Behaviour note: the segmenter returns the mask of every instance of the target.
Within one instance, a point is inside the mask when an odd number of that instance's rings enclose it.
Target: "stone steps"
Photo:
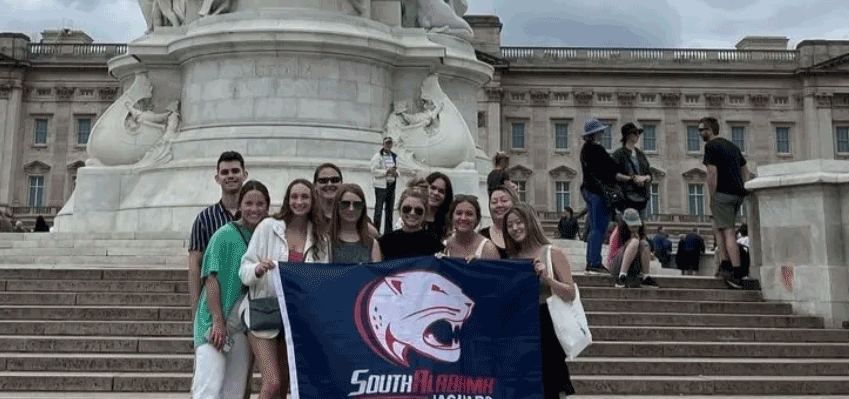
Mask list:
[[[135,292],[188,293],[188,284],[184,281],[154,281],[138,280],[134,281],[110,280],[91,281],[77,280],[0,280],[0,291],[14,291],[27,292],[37,291],[62,292]]]
[[[569,364],[570,373],[577,375],[668,376],[721,376],[726,375],[751,376],[849,376],[849,359],[795,358],[757,358],[753,359],[696,357],[672,358],[612,358],[597,357],[589,359],[577,359]]]
[[[752,315],[792,315],[792,306],[788,304],[759,302],[727,302],[693,301],[683,302],[679,301],[641,300],[622,301],[617,299],[592,299],[582,298],[582,303],[586,312],[640,312],[704,314],[726,313]]]
[[[725,358],[769,358],[773,357],[792,358],[849,358],[849,343],[786,343],[764,342],[696,342],[664,341],[648,342],[627,341],[611,342],[594,340],[593,344],[581,355],[587,359],[597,357],[702,357]]]
[[[190,311],[188,307],[167,307],[145,306],[128,307],[124,306],[49,306],[39,305],[35,306],[17,305],[0,306],[0,320],[56,320],[65,321],[80,320],[125,321],[191,321]]]
[[[580,392],[591,392],[595,394],[614,393],[620,395],[667,395],[671,394],[702,395],[809,395],[813,392],[825,395],[849,395],[849,377],[843,376],[701,376],[686,377],[666,376],[607,376],[572,376],[574,388]]]
[[[726,327],[712,327],[708,329],[701,326],[697,327],[635,326],[598,326],[594,325],[590,327],[595,342],[610,341],[670,342],[743,342],[826,343],[849,343],[849,331],[834,329],[752,328]]]
[[[0,335],[0,348],[7,352],[46,353],[110,353],[114,354],[123,353],[174,354],[193,354],[193,345],[191,336],[175,337],[127,337],[105,336],[36,336],[26,335],[8,336]]]
[[[1,291],[0,296],[0,305],[26,304],[31,305],[117,305],[151,305],[174,306],[187,306],[190,300],[188,294],[161,293],[150,294],[140,293],[121,293],[87,292],[19,292]]]

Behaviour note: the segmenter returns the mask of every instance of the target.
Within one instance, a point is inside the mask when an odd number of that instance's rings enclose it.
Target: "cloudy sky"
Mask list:
[[[497,14],[503,22],[502,41],[504,45],[550,46],[661,47],[732,48],[745,35],[771,35],[789,37],[791,47],[805,39],[849,40],[849,2],[829,0],[586,0],[579,2],[560,0],[468,0],[470,4],[469,14]],[[24,32],[36,40],[43,29],[69,27],[85,31],[99,42],[129,42],[144,32],[144,22],[136,0],[0,0],[0,31]]]

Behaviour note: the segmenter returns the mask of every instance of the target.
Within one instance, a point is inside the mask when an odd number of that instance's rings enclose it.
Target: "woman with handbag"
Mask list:
[[[267,216],[270,201],[267,188],[260,182],[253,180],[244,183],[239,193],[238,210],[235,216],[236,221],[228,223],[214,233],[204,253],[201,276],[204,283],[194,320],[195,369],[192,386],[193,399],[239,399],[243,397],[250,373],[249,366],[250,355],[248,342],[240,316],[245,306],[242,282],[239,277],[240,262],[256,227]]]
[[[585,123],[583,137],[585,142],[581,150],[580,156],[583,178],[581,193],[587,204],[588,211],[587,222],[590,226],[587,236],[586,271],[590,273],[608,274],[602,263],[601,250],[608,224],[611,220],[615,208],[624,198],[624,194],[618,183],[630,180],[629,176],[618,173],[619,167],[603,146],[599,144],[607,127],[595,118],[588,118]]]
[[[503,223],[506,247],[512,258],[525,259],[533,259],[535,271],[540,277],[539,307],[543,389],[545,399],[558,399],[561,391],[568,396],[575,393],[565,361],[566,355],[556,335],[546,299],[552,295],[557,295],[565,301],[572,301],[576,296],[576,287],[572,278],[570,265],[566,256],[560,249],[552,247],[545,235],[533,209],[525,204],[517,204],[508,211]]]
[[[622,211],[629,208],[637,210],[642,220],[646,220],[645,210],[648,204],[649,188],[652,181],[649,161],[645,155],[636,145],[644,130],[637,127],[632,123],[627,123],[621,127],[621,140],[622,146],[611,155],[619,167],[618,173],[628,176],[629,180],[623,183],[624,199],[616,209]]]
[[[273,271],[278,261],[301,263],[327,263],[329,258],[327,238],[323,233],[322,217],[313,185],[305,179],[296,179],[288,185],[280,212],[264,220],[257,226],[246,252],[242,258],[239,273],[241,280],[249,289],[249,311],[244,312],[244,321],[250,330],[248,338],[259,365],[262,376],[262,383],[259,399],[285,398],[289,386],[287,338],[283,330],[277,297],[283,294],[277,290],[282,286],[279,274]]]
[[[369,222],[365,210],[367,206],[364,192],[358,184],[343,184],[340,189],[332,206],[329,233],[331,263],[357,263],[378,262],[382,260],[382,255],[377,240],[373,238],[369,231]]]

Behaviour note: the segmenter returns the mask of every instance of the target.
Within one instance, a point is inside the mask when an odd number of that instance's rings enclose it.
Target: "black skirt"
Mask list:
[[[559,399],[559,392],[565,392],[567,396],[575,394],[566,361],[566,355],[561,346],[555,333],[554,327],[549,312],[547,304],[544,303],[539,305],[539,314],[541,334],[541,343],[542,373],[543,387],[545,399]]]

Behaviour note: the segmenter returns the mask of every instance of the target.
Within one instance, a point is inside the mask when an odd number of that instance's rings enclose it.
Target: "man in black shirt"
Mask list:
[[[558,226],[559,238],[573,240],[577,238],[579,228],[577,220],[586,214],[587,210],[586,208],[576,216],[572,208],[568,206],[564,208],[565,215],[559,220]]]
[[[746,167],[746,161],[738,147],[729,140],[719,137],[719,124],[716,118],[708,117],[700,119],[698,127],[701,136],[706,143],[703,162],[707,169],[707,180],[709,188],[710,208],[712,213],[717,242],[717,248],[716,255],[723,266],[727,267],[726,261],[734,268],[730,276],[723,276],[730,288],[742,288],[742,277],[741,259],[736,240],[736,218],[740,211],[744,199],[747,192],[744,187],[744,183],[748,178],[748,171]]]

